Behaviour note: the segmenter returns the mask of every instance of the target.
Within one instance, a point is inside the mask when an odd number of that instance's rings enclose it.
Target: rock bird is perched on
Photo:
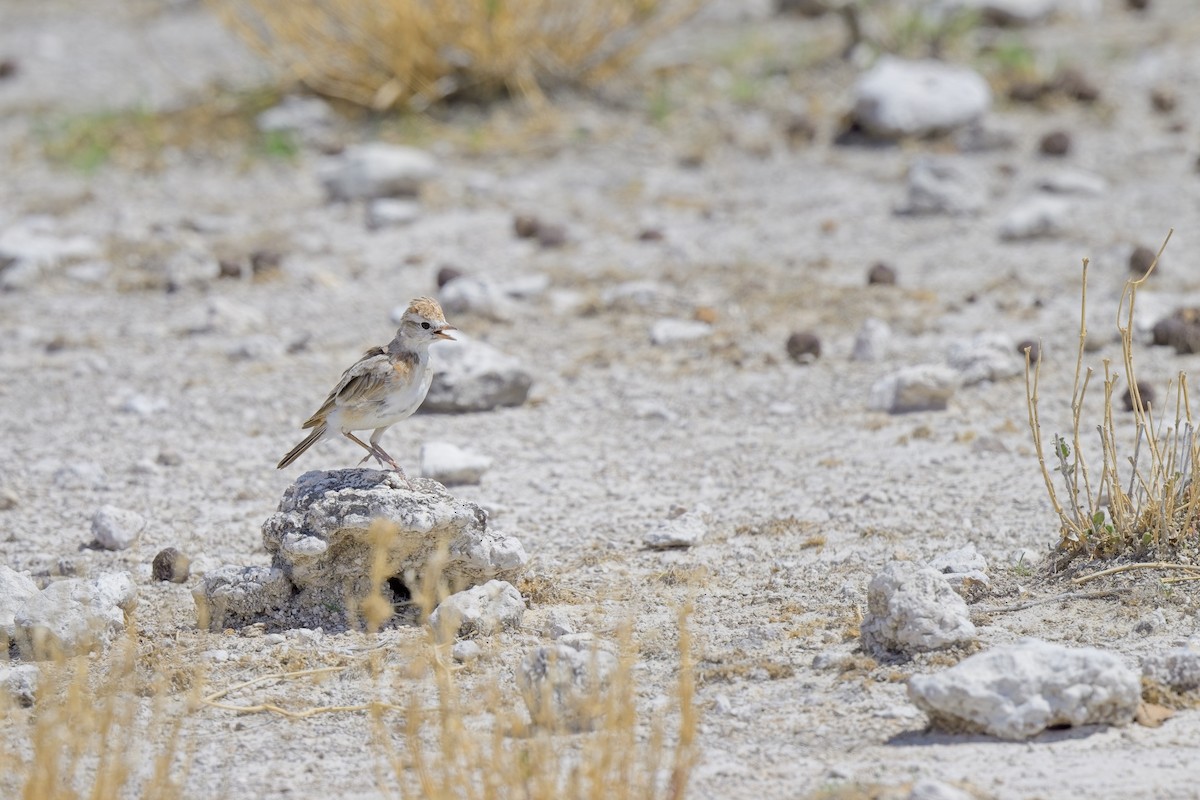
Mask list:
[[[447,323],[440,305],[430,297],[419,297],[410,303],[402,318],[394,339],[385,347],[372,348],[344,373],[323,404],[301,427],[314,430],[278,462],[277,468],[284,469],[330,430],[338,431],[368,451],[360,464],[373,457],[382,465],[386,463],[408,480],[400,466],[380,446],[379,439],[390,426],[413,414],[422,403],[432,382],[433,373],[429,365],[429,346],[439,339],[454,340],[446,331],[458,330]],[[355,436],[352,431],[373,429],[368,443]]]

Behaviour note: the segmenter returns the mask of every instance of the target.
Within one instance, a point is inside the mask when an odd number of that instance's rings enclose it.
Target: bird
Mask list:
[[[359,465],[374,457],[381,467],[388,465],[412,486],[400,465],[381,447],[379,440],[389,427],[413,414],[422,403],[432,382],[433,373],[429,361],[429,346],[440,340],[456,340],[447,332],[458,330],[447,323],[442,309],[436,300],[428,297],[412,299],[402,317],[394,338],[387,346],[368,349],[357,362],[347,369],[319,409],[303,423],[302,428],[313,430],[278,462],[277,469],[284,469],[329,432],[339,432],[368,451]],[[354,435],[354,431],[373,430],[368,443]]]

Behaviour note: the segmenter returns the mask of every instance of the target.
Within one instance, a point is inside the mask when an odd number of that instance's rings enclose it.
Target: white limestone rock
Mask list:
[[[417,194],[423,184],[435,177],[438,170],[436,161],[430,154],[414,148],[377,142],[350,146],[342,153],[326,161],[318,171],[318,178],[332,200],[352,200]]]
[[[528,558],[519,540],[489,525],[486,512],[477,505],[453,497],[440,483],[415,477],[410,486],[397,472],[367,469],[306,472],[286,490],[277,511],[263,523],[263,546],[272,557],[272,567],[225,567],[207,574],[194,593],[201,625],[213,630],[263,621],[283,628],[355,625],[361,603],[380,592],[393,603],[405,600],[419,585],[428,567],[437,560],[440,579],[456,592],[494,579],[513,580],[522,573]],[[381,586],[374,586],[370,577],[379,551],[388,577]]]
[[[1025,639],[1014,645],[997,647],[972,656],[940,673],[913,676],[907,684],[911,700],[929,715],[932,727],[950,732],[981,733],[1009,740],[1025,740],[1050,727],[1100,724],[1125,725],[1132,722],[1141,699],[1140,677],[1118,655],[1094,648],[1070,648],[1034,639]]]
[[[921,156],[910,165],[907,176],[907,197],[905,202],[897,208],[897,213],[912,214],[944,214],[962,216],[977,214],[985,208],[988,198],[988,188],[978,173],[961,160],[947,157]]]
[[[883,657],[944,649],[973,642],[976,638],[976,629],[970,619],[966,603],[939,571],[910,562],[892,561],[870,583],[868,589],[868,609],[860,629],[863,646],[867,652]]]
[[[972,69],[934,60],[907,60],[885,55],[857,81],[854,91],[854,115],[859,124],[870,133],[887,138],[928,135],[949,131],[980,119],[989,110],[992,98],[991,91],[985,79]]]
[[[553,730],[576,732],[592,730],[602,721],[604,694],[618,665],[617,657],[606,647],[588,634],[569,634],[559,638],[554,644],[537,647],[525,657],[516,673],[517,684],[534,724]]]
[[[447,486],[479,484],[484,473],[491,467],[492,461],[489,457],[465,450],[451,443],[441,442],[428,442],[422,445],[420,456],[420,472],[423,477],[430,478]]]
[[[137,606],[137,591],[128,573],[111,573],[88,579],[70,578],[53,583],[28,599],[15,611],[12,637],[23,657],[37,660],[78,655],[106,646],[124,633],[125,615]]]
[[[105,549],[114,551],[127,549],[133,545],[146,525],[146,520],[136,512],[107,504],[100,507],[93,516],[91,523],[91,532],[96,543]]]
[[[457,333],[455,342],[437,342],[431,348],[434,378],[420,412],[458,413],[488,411],[500,407],[520,406],[527,400],[533,381],[531,373],[525,369],[519,360],[489,345]]]
[[[436,635],[452,638],[478,635],[489,636],[504,630],[515,630],[521,626],[526,604],[517,589],[506,581],[492,580],[484,584],[449,596],[439,604],[430,616],[429,623]]]
[[[969,339],[953,342],[947,352],[947,363],[960,374],[963,385],[972,385],[987,381],[999,381],[1024,374],[1024,356],[1017,352],[1015,343],[1006,335],[995,333],[979,333]]]
[[[1003,219],[999,228],[999,236],[1004,241],[1020,241],[1039,238],[1052,238],[1062,235],[1070,227],[1073,210],[1073,204],[1067,199],[1058,196],[1044,195],[1036,195],[1012,209]]]
[[[650,327],[650,339],[653,344],[660,346],[691,342],[706,338],[711,335],[713,329],[711,325],[702,321],[666,318],[655,321]]]
[[[942,365],[918,365],[903,368],[878,380],[871,388],[867,404],[871,410],[886,411],[894,414],[924,411],[946,410],[950,399],[960,383],[959,373]]]
[[[689,548],[700,544],[708,534],[711,511],[705,506],[701,505],[691,510],[676,509],[670,518],[647,532],[642,539],[647,548],[660,550],[665,549]]]

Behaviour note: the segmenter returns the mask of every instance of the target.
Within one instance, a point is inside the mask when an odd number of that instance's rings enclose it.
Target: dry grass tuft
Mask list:
[[[1056,490],[1042,436],[1038,408],[1041,361],[1031,366],[1027,352],[1026,379],[1029,424],[1047,492],[1061,524],[1055,569],[1061,569],[1080,556],[1090,560],[1126,557],[1167,562],[1189,560],[1200,543],[1200,485],[1194,479],[1200,451],[1190,407],[1187,377],[1182,371],[1164,396],[1174,397],[1172,413],[1143,402],[1134,370],[1133,325],[1136,295],[1159,261],[1157,257],[1142,277],[1127,281],[1118,309],[1116,325],[1121,339],[1126,384],[1132,395],[1132,430],[1119,431],[1112,401],[1121,377],[1106,358],[1103,363],[1103,414],[1097,429],[1100,456],[1097,470],[1085,455],[1087,439],[1082,407],[1094,374],[1093,367],[1084,367],[1088,260],[1083,261],[1079,342],[1071,404],[1071,435],[1054,434],[1049,455],[1066,489],[1065,494]],[[1158,254],[1166,247],[1170,233]]]
[[[378,110],[407,106],[419,110],[451,96],[491,96],[503,91],[531,98],[540,98],[543,89],[559,84],[600,82],[629,63],[647,44],[691,15],[700,4],[697,0],[444,0],[302,0],[281,4],[265,0],[210,0],[210,5],[230,28],[298,81],[320,93]]]
[[[132,634],[103,656],[84,656],[39,663],[35,701],[29,709],[12,704],[6,693],[0,692],[0,727],[9,732],[0,739],[0,796],[36,800],[66,800],[136,796],[152,800],[181,797],[188,769],[187,759],[180,749],[183,725],[191,705],[189,698],[173,699],[168,680],[159,680],[149,703],[143,703],[135,685],[139,683],[136,636]]]

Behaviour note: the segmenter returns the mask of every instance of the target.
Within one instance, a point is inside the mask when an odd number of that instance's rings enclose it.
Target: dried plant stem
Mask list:
[[[1119,595],[1121,591],[1114,589],[1107,589],[1088,592],[1066,592],[1050,597],[1034,599],[1006,606],[980,609],[974,613],[984,616],[1019,611],[1038,606],[1062,601],[1102,599]]]
[[[1200,566],[1196,565],[1179,564],[1171,562],[1139,562],[1110,568],[1072,579],[1072,584],[1080,585],[1102,577],[1134,570],[1147,569],[1176,570],[1200,574]]]

